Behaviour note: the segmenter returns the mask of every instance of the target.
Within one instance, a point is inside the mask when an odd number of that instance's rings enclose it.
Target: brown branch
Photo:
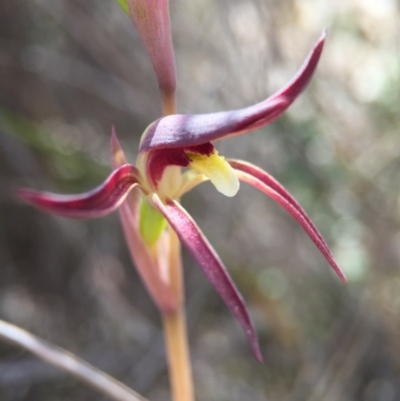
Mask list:
[[[74,376],[79,380],[89,385],[96,390],[116,401],[149,401],[122,383],[82,360],[76,356],[61,348],[51,344],[20,328],[4,321],[0,320],[0,339],[26,350],[50,364]]]

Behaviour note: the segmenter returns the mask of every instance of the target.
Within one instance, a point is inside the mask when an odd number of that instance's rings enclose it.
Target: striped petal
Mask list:
[[[104,183],[93,190],[86,193],[73,195],[61,195],[29,189],[21,189],[17,192],[20,198],[47,212],[70,218],[92,218],[104,216],[114,211],[124,200],[131,189],[138,185],[139,181],[139,173],[135,166],[126,164],[113,172]]]
[[[227,137],[246,133],[266,125],[280,116],[306,87],[310,80],[315,70],[321,55],[326,35],[324,32],[293,79],[282,89],[266,100],[250,107],[233,111],[195,115],[172,115],[161,118],[149,126],[144,134],[140,148],[140,152],[166,148],[173,148],[197,145]]]
[[[177,234],[180,240],[186,247],[198,264],[207,278],[224,301],[241,325],[246,335],[252,350],[256,358],[260,363],[263,360],[255,330],[242,297],[231,278],[225,266],[213,248],[194,221],[182,207],[180,204],[172,200],[167,201],[165,204],[161,201],[157,194],[153,194],[152,199],[153,203],[164,216],[170,225]]]
[[[236,160],[228,160],[232,167],[237,170],[238,178],[242,181],[248,183],[266,194],[282,206],[302,227],[323,255],[342,281],[346,283],[345,275],[335,261],[326,243],[317,229],[301,206],[285,188],[270,175],[261,169],[247,162]]]

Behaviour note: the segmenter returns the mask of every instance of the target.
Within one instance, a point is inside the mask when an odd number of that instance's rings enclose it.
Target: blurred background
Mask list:
[[[241,329],[188,255],[184,253],[188,318],[197,400],[362,401],[395,401],[400,399],[400,2],[396,0],[191,0],[170,0],[179,87],[179,112],[198,113],[245,107],[267,97],[291,78],[325,27],[329,33],[323,56],[311,85],[285,115],[271,125],[252,134],[228,140],[216,145],[222,155],[248,160],[272,173],[293,193],[319,227],[349,279],[348,285],[341,284],[305,233],[278,205],[244,184],[235,199],[222,197],[208,182],[186,196],[183,202],[224,260],[248,304],[260,338],[266,365],[260,366],[251,355]],[[160,319],[129,259],[117,214],[93,221],[76,221],[46,215],[17,201],[12,192],[21,185],[62,193],[83,192],[101,183],[110,171],[109,154],[110,127],[113,123],[131,162],[135,161],[139,138],[148,124],[160,116],[160,101],[154,73],[131,22],[113,0],[13,0],[0,3],[0,316],[82,357],[154,401],[170,400]],[[97,393],[19,349],[0,343],[0,397],[1,401],[60,400],[106,400]]]

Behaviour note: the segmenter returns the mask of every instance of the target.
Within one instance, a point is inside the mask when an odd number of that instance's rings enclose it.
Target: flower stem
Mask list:
[[[163,319],[164,325],[164,332],[166,345],[168,356],[168,361],[170,380],[172,391],[173,401],[194,401],[194,395],[190,359],[187,340],[186,321],[184,308],[182,307],[176,312],[171,314],[165,315]]]
[[[174,312],[163,316],[165,342],[166,343],[170,380],[172,391],[174,401],[194,401],[194,393],[191,364],[190,359],[188,343],[185,310],[183,299],[184,298],[182,266],[180,248],[180,243],[175,232],[170,228],[170,279],[172,289],[176,296],[180,301],[180,307]]]
[[[162,107],[163,115],[165,116],[173,114],[176,114],[176,95],[175,91],[169,91],[167,92],[162,92]]]

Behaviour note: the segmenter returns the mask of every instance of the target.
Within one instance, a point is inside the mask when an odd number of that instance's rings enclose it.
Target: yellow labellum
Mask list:
[[[239,189],[239,180],[235,171],[225,159],[224,157],[220,156],[216,150],[209,156],[190,152],[186,153],[191,161],[189,167],[208,177],[217,190],[226,196],[231,197],[235,196]]]

